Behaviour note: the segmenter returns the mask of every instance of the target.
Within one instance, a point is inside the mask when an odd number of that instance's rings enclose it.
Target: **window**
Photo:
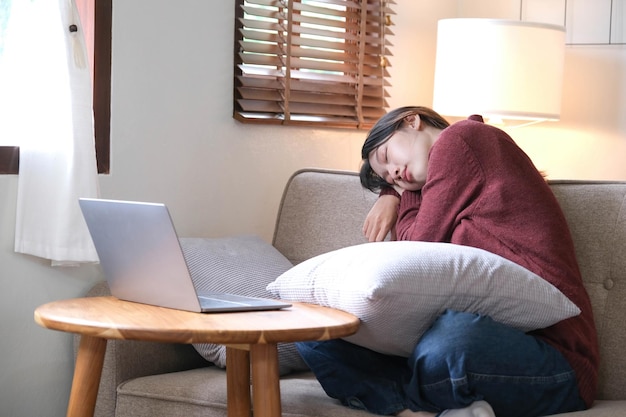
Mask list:
[[[234,118],[242,122],[251,123],[308,125],[368,129],[385,113],[389,60],[390,52],[388,51],[392,10],[388,7],[393,1],[381,0],[240,0],[236,2],[234,78]]]
[[[86,33],[93,32],[93,47],[88,47],[91,53],[90,60],[94,66],[94,113],[96,154],[99,173],[108,173],[110,166],[110,110],[111,76],[111,38],[112,16],[112,0],[84,0],[76,3],[85,5],[90,12],[83,24]],[[19,147],[0,146],[0,174],[17,174],[19,170]]]

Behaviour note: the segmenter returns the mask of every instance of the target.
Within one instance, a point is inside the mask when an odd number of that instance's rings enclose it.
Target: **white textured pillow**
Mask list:
[[[265,289],[267,285],[293,266],[278,250],[257,236],[237,236],[221,238],[181,238],[180,243],[195,286],[199,290],[221,292],[254,297],[276,298]],[[278,345],[280,371],[282,375],[295,371],[308,369],[292,343]],[[226,366],[225,346],[215,344],[205,343],[193,345],[195,349],[207,360],[222,368]]]
[[[480,249],[452,244],[404,241],[370,243],[348,247],[314,257],[293,267],[267,286],[268,291],[283,299],[313,303],[336,308],[352,313],[361,319],[360,331],[345,340],[384,353],[408,357],[421,336],[439,315],[447,309],[486,315],[497,321],[525,331],[547,327],[557,322],[580,313],[579,309],[555,287],[534,273],[504,258]]]

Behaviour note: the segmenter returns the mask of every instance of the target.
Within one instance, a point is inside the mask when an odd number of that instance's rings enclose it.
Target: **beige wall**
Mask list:
[[[219,236],[248,233],[269,239],[283,185],[293,171],[308,166],[357,170],[363,132],[241,125],[231,118],[232,2],[197,0],[139,0],[113,2],[112,175],[100,177],[103,197],[167,202],[182,236]],[[0,416],[64,416],[72,370],[71,337],[39,328],[32,321],[34,307],[55,299],[81,296],[101,275],[96,265],[70,269],[52,269],[43,261],[12,253],[17,177],[0,176],[0,324]],[[626,179],[626,78],[626,52],[622,46],[606,47],[567,48],[565,100],[562,122],[518,130],[513,133],[539,166],[555,178]],[[414,0],[396,2],[394,50],[390,105],[431,104],[437,19],[464,13],[470,3],[489,12],[508,13],[509,5],[492,9],[486,1],[471,2]]]

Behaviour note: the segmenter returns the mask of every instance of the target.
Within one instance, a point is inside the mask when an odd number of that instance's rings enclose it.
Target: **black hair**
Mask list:
[[[385,187],[390,187],[392,186],[374,172],[369,161],[369,156],[372,151],[376,149],[388,140],[397,130],[401,128],[406,118],[415,115],[419,116],[421,122],[436,128],[443,129],[447,128],[450,124],[443,117],[430,108],[418,106],[406,106],[392,110],[380,118],[368,133],[361,151],[362,163],[360,171],[360,180],[363,187],[372,191],[376,192]]]

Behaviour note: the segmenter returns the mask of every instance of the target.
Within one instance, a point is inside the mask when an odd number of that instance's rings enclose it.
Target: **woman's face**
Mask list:
[[[387,141],[371,152],[368,158],[373,171],[391,185],[398,187],[403,190],[414,191],[420,190],[426,181],[429,151],[432,144],[427,135],[418,129],[408,124],[404,124],[401,128],[396,131]]]

